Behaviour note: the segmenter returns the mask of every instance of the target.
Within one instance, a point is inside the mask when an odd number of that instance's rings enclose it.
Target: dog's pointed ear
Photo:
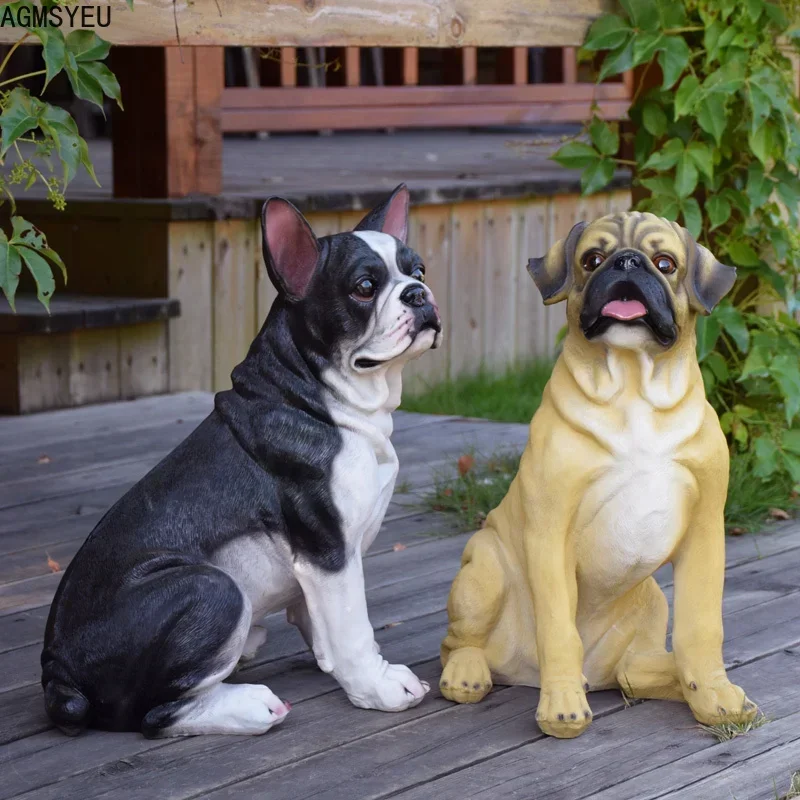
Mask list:
[[[271,197],[264,204],[261,217],[263,254],[269,276],[279,293],[293,301],[302,299],[305,295],[316,268],[319,257],[319,244],[310,226],[303,216],[290,202],[278,197]]]
[[[553,245],[544,257],[530,259],[527,268],[541,294],[545,305],[557,303],[567,298],[573,282],[573,262],[578,241],[583,231],[587,226],[587,222],[578,222],[571,230],[565,239],[559,241]]]
[[[373,231],[387,233],[397,238],[405,244],[407,242],[409,206],[409,192],[405,184],[400,184],[385,202],[378,206],[366,215],[356,227],[354,231]]]
[[[707,316],[719,302],[732,288],[736,279],[736,268],[720,263],[707,248],[696,243],[691,239],[687,247],[690,257],[686,279],[686,285],[692,309]]]

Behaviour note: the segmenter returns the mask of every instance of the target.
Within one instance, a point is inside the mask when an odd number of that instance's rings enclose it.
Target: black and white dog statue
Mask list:
[[[311,648],[321,669],[333,675],[356,706],[398,712],[420,703],[429,688],[405,666],[389,664],[380,656],[368,615],[361,558],[379,530],[395,484],[399,464],[390,440],[393,411],[400,403],[402,365],[441,342],[440,316],[418,255],[406,245],[409,192],[402,185],[352,231],[316,239],[305,218],[287,201],[273,197],[264,204],[262,219],[264,259],[279,295],[244,361],[232,373],[233,388],[216,394],[214,410],[197,429],[111,508],[96,527],[65,572],[49,613],[42,660],[46,712],[63,732],[74,735],[87,726],[109,730],[141,730],[147,738],[208,733],[261,734],[284,719],[290,708],[265,686],[222,682],[265,641],[264,615],[284,608]]]

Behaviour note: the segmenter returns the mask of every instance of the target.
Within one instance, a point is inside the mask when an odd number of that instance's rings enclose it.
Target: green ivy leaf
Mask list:
[[[699,170],[710,179],[713,179],[713,152],[709,146],[700,142],[690,142],[685,149],[688,156]]]
[[[683,202],[681,208],[684,220],[684,225],[689,232],[695,239],[699,238],[702,230],[702,214],[697,200],[693,197],[688,197]]]
[[[800,457],[796,456],[793,454],[783,451],[781,455],[784,466],[786,470],[795,484],[800,483]]]
[[[68,53],[66,69],[69,80],[74,92],[79,97],[94,103],[102,109],[104,92],[96,79],[85,67],[86,65],[77,62],[71,53]],[[76,31],[77,34],[83,31]]]
[[[659,23],[659,10],[656,0],[620,0],[620,3],[628,16],[631,20],[636,28],[645,31],[651,31],[658,27]]]
[[[757,478],[765,479],[774,474],[779,467],[779,451],[775,443],[763,436],[761,436],[755,439],[753,449],[755,461],[753,473]]]
[[[95,80],[105,95],[116,101],[120,109],[123,109],[120,86],[114,74],[103,64],[99,62],[90,62],[81,65],[81,71]]]
[[[626,21],[614,14],[605,14],[595,20],[590,29],[582,48],[592,51],[613,49],[623,44],[633,31]]]
[[[610,76],[624,72],[632,68],[633,64],[633,37],[629,37],[625,42],[607,54],[599,71],[598,80],[601,81]]]
[[[38,127],[39,119],[43,109],[43,103],[30,95],[28,89],[17,87],[10,92],[5,101],[3,112],[0,116],[0,125],[2,129],[2,150],[0,156],[4,156],[7,151],[20,136]]]
[[[687,197],[695,190],[698,180],[698,171],[691,157],[688,152],[684,152],[678,160],[677,165],[675,183],[675,188],[676,192],[679,197]]]
[[[599,153],[589,145],[582,142],[574,141],[564,145],[555,153],[551,157],[552,160],[564,167],[574,169],[582,169],[591,166],[600,159]]]
[[[748,352],[750,341],[750,334],[743,314],[729,302],[725,302],[716,309],[715,314],[724,329],[732,338],[740,352],[744,354]]]
[[[110,49],[110,43],[97,36],[94,32],[87,30],[74,30],[66,37],[66,47],[77,63],[93,61],[103,60],[108,56]]]
[[[692,111],[701,96],[700,84],[697,78],[693,75],[686,75],[682,81],[675,95],[675,118],[676,120]]]
[[[713,136],[718,147],[721,143],[723,133],[724,134],[727,124],[727,120],[726,99],[724,95],[718,94],[714,94],[710,96],[705,97],[699,107],[697,114],[697,121],[701,128],[707,133]]]
[[[714,349],[721,332],[721,327],[714,315],[708,316],[698,315],[696,322],[697,356],[699,361],[703,362]]]
[[[749,377],[766,377],[769,373],[769,364],[771,356],[765,349],[759,346],[755,346],[750,351],[742,368],[741,374],[738,380],[742,381]]]
[[[743,267],[756,267],[762,262],[750,243],[743,241],[730,241],[727,246],[728,252],[735,265]]]
[[[633,64],[634,66],[648,62],[651,60],[655,52],[663,46],[664,38],[660,32],[644,32],[635,36],[633,43]]]
[[[684,153],[684,145],[681,139],[674,138],[666,142],[661,149],[654,152],[641,168],[662,171],[670,169],[676,165]]]
[[[662,89],[669,89],[674,85],[684,70],[691,54],[688,45],[682,36],[677,35],[666,37],[658,57],[658,61],[663,73]]]
[[[729,372],[727,364],[724,357],[718,351],[711,351],[703,361],[711,370],[716,378],[720,382],[726,382],[729,378]]]
[[[740,191],[737,191],[729,187],[725,187],[719,194],[730,203],[731,207],[737,209],[743,216],[747,217],[750,213],[750,203],[748,197]]]
[[[605,187],[609,183],[613,177],[615,169],[615,162],[609,158],[602,158],[586,168],[581,176],[581,187],[583,195],[589,195],[594,193]]]
[[[783,395],[787,425],[791,426],[793,419],[800,410],[800,360],[788,354],[779,354],[773,358],[769,368],[770,373],[778,385]]]
[[[720,93],[721,94],[730,94],[739,90],[744,84],[744,77],[742,65],[735,61],[728,61],[724,65],[707,77],[703,83],[703,89],[708,94]]]
[[[45,63],[46,73],[44,87],[66,66],[66,44],[63,34],[59,28],[49,27],[31,29],[36,34],[42,42],[42,56]]]
[[[655,140],[651,133],[649,133],[643,125],[637,129],[634,139],[634,158],[639,163],[646,161],[655,144]]]
[[[15,310],[14,298],[19,281],[19,276],[21,272],[21,260],[16,246],[10,244],[4,231],[0,230],[0,286],[12,309]]]
[[[642,115],[642,124],[647,131],[657,137],[663,136],[667,132],[668,121],[667,117],[661,105],[652,101],[647,101],[644,105]]]
[[[800,455],[800,430],[794,429],[790,429],[783,432],[781,444],[783,449],[794,454]]]
[[[772,106],[770,99],[760,86],[751,81],[748,85],[748,95],[752,111],[751,130],[755,132],[769,117]]]
[[[774,132],[771,123],[768,121],[760,126],[755,132],[751,131],[748,135],[748,141],[750,148],[755,156],[766,166],[770,158],[774,145]]]
[[[655,176],[655,177],[640,179],[639,183],[647,188],[653,194],[659,196],[671,196],[677,200],[675,193],[673,180],[666,176]]]
[[[705,210],[707,211],[711,225],[710,230],[713,230],[724,224],[730,218],[731,212],[731,206],[727,199],[720,195],[714,195],[709,197],[705,204]]]
[[[772,181],[765,175],[763,167],[759,162],[751,162],[748,168],[748,174],[746,188],[746,193],[752,208],[760,208],[768,201],[773,189]]]
[[[27,266],[29,271],[33,277],[37,288],[37,296],[40,302],[49,310],[49,301],[55,289],[55,282],[53,278],[51,267],[46,260],[35,251],[26,247],[22,246],[18,248],[20,256]]]
[[[619,137],[618,132],[601,119],[595,117],[592,122],[589,128],[589,132],[593,143],[599,152],[604,155],[615,155],[619,149]]]

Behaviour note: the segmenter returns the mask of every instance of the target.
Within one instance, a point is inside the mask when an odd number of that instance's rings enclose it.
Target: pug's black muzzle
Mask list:
[[[667,291],[648,258],[636,249],[626,249],[614,254],[607,259],[606,264],[591,276],[584,291],[585,301],[580,314],[580,324],[586,339],[593,339],[608,330],[612,324],[643,324],[649,327],[660,344],[666,347],[671,346],[677,338],[677,330],[673,308]],[[628,321],[602,315],[603,308],[613,300],[637,300],[643,304],[647,312],[643,317]]]

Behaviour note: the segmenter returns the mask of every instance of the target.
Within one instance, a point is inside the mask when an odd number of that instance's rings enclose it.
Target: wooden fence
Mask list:
[[[409,241],[426,263],[428,280],[442,311],[445,328],[444,346],[412,363],[406,373],[406,391],[417,392],[448,377],[481,369],[500,371],[513,364],[552,354],[564,317],[563,305],[546,308],[524,268],[528,257],[543,254],[553,242],[567,234],[573,223],[628,208],[630,200],[627,190],[585,198],[575,195],[416,207],[412,210]],[[168,293],[181,301],[182,316],[169,322],[168,339],[169,390],[206,389],[220,390],[229,386],[231,369],[244,357],[275,296],[262,262],[257,220],[232,220],[170,223]],[[318,236],[353,228],[363,212],[312,213],[307,216]]]

